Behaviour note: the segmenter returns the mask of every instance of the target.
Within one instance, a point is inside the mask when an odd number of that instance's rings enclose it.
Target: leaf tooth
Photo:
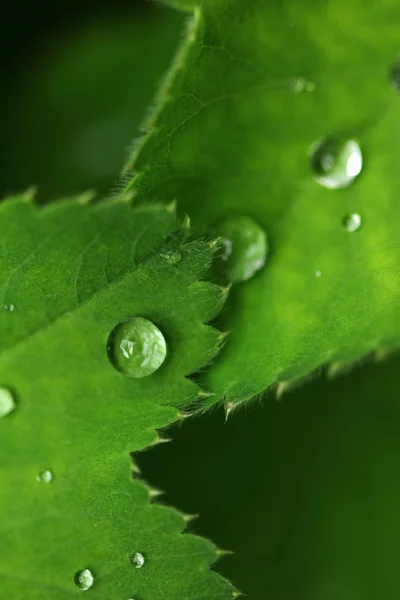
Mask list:
[[[37,192],[38,191],[36,186],[29,186],[21,195],[21,197],[25,202],[30,203],[34,203]]]
[[[373,358],[375,362],[382,362],[386,360],[392,356],[394,354],[398,352],[398,348],[388,348],[380,347],[375,350],[373,354]]]
[[[146,485],[148,492],[150,500],[152,501],[156,499],[165,494],[165,492],[156,488],[154,488],[148,485]]]
[[[215,396],[215,393],[204,391],[206,390],[201,390],[198,395],[198,399],[200,400],[204,400],[209,398],[210,397]]]
[[[76,202],[79,204],[83,205],[87,205],[91,203],[97,195],[97,191],[90,189],[80,194],[76,197]]]
[[[279,382],[276,386],[275,395],[276,393],[276,400],[279,401],[284,394],[289,392],[292,386],[292,382],[290,380],[286,381],[283,381]]]
[[[228,331],[220,332],[218,334],[218,341],[221,346],[225,344],[231,332],[230,330],[226,330]]]
[[[191,223],[190,217],[186,214],[185,215],[182,221],[181,227],[188,230],[190,229]]]
[[[140,478],[142,474],[141,470],[139,466],[134,459],[134,457],[132,454],[132,468],[133,476],[136,478]]]
[[[216,550],[216,554],[221,558],[225,556],[234,555],[235,553],[234,551],[221,549],[222,548],[217,548]]]
[[[232,411],[235,407],[236,406],[232,403],[230,402],[224,405],[225,415],[225,421],[226,423]]]
[[[337,361],[333,361],[327,365],[326,370],[326,374],[329,379],[344,375],[348,373],[355,368],[364,364],[371,359],[378,360],[380,359],[376,357],[376,352],[368,353],[359,359],[353,360]]]
[[[183,521],[184,521],[186,525],[187,525],[199,517],[199,515],[197,514],[182,514]]]
[[[157,434],[155,438],[150,444],[150,446],[154,446],[159,444],[172,442],[173,441],[172,438],[164,437],[163,437],[158,434]]]
[[[226,297],[225,298],[227,297],[232,287],[232,283],[230,283],[224,286],[220,286],[222,294]]]
[[[318,376],[323,372],[323,366],[319,366],[305,375],[302,373],[297,376],[281,380],[276,383],[275,389],[276,401],[279,402],[282,396],[287,393],[292,391],[300,387],[305,383],[308,382]]]
[[[214,252],[218,250],[220,246],[220,239],[222,238],[216,238],[208,242],[208,245]]]
[[[177,417],[176,422],[182,421],[186,419],[191,416],[190,414],[180,411],[177,413]]]
[[[225,416],[225,423],[226,423],[229,417],[235,412],[242,407],[246,406],[248,402],[241,400],[243,401],[239,401],[233,402],[231,401],[225,402],[224,406]]]
[[[171,202],[165,205],[165,210],[170,213],[173,214],[177,213],[176,212],[177,205],[177,201],[175,197]]]

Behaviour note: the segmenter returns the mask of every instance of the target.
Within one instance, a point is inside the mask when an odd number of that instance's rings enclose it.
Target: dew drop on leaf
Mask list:
[[[89,569],[85,569],[79,571],[75,574],[74,581],[76,585],[80,590],[85,591],[89,589],[93,586],[94,581],[94,577],[92,573]]]
[[[220,244],[222,248],[222,252],[218,265],[218,269],[223,272],[230,282],[245,281],[249,279],[264,266],[267,258],[268,250],[268,242],[266,233],[253,219],[247,216],[236,216],[227,218],[221,221],[214,230],[214,234],[220,238]]]
[[[10,390],[4,387],[0,387],[0,417],[4,417],[10,413],[15,409],[16,405],[14,397]]]
[[[50,483],[53,479],[53,475],[51,471],[49,470],[45,470],[38,474],[36,478],[38,482],[46,483]]]
[[[14,304],[8,304],[4,306],[4,309],[8,312],[14,312],[15,308]]]
[[[129,377],[136,378],[141,378],[152,374],[160,367],[166,358],[167,350],[165,339],[160,330],[150,321],[141,317],[135,317],[117,324],[112,331],[109,337],[107,347],[108,355],[111,363],[119,372]]]
[[[352,213],[350,214],[345,216],[343,220],[343,227],[347,230],[345,231],[352,232],[357,231],[361,226],[362,222],[361,217],[358,213]]]
[[[326,188],[334,189],[343,188],[349,186],[360,173],[362,169],[363,162],[361,149],[356,141],[352,140],[343,140],[332,138],[328,138],[316,143],[312,148],[311,155],[311,166],[315,175],[316,181]]]
[[[135,568],[140,568],[144,565],[145,561],[144,555],[138,552],[137,552],[131,557],[131,561]]]
[[[293,90],[293,91],[298,93],[305,92],[310,92],[315,91],[317,85],[313,82],[301,77],[298,78],[293,78],[290,83]]]
[[[316,270],[318,271],[315,271],[315,276],[316,278],[320,278],[322,276],[322,272],[320,270]]]

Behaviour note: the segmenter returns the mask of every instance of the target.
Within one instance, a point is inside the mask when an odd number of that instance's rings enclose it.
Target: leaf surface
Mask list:
[[[132,463],[128,453],[162,441],[155,431],[182,417],[178,411],[201,398],[200,389],[188,376],[211,360],[219,345],[219,333],[205,323],[219,310],[224,294],[219,287],[201,281],[213,254],[209,244],[185,241],[187,229],[178,228],[173,209],[163,206],[134,207],[123,201],[108,201],[92,207],[81,199],[61,201],[41,210],[21,197],[0,204],[1,274],[0,294],[4,308],[0,312],[0,387],[11,392],[16,402],[15,410],[0,418],[0,566],[1,596],[13,600],[62,600],[80,596],[81,590],[74,584],[75,573],[88,568],[95,578],[90,597],[102,599],[228,599],[234,594],[230,584],[208,568],[217,559],[217,547],[205,540],[182,533],[186,525],[185,516],[172,509],[150,503],[152,490],[132,478]],[[111,365],[107,352],[108,338],[115,325],[137,315],[155,322],[167,340],[167,359],[155,374],[139,380],[126,377]],[[131,557],[139,551],[144,557],[144,566],[135,569]],[[170,261],[165,258],[173,249],[178,260]]]
[[[164,201],[176,196],[180,207],[191,215],[198,234],[209,232],[222,217],[242,214],[252,216],[268,233],[271,251],[266,267],[249,282],[234,287],[229,308],[219,323],[231,332],[230,339],[206,380],[215,393],[234,403],[252,397],[273,384],[303,377],[326,362],[347,362],[375,348],[397,346],[400,339],[400,244],[399,181],[396,164],[400,149],[400,95],[390,78],[399,48],[399,0],[389,0],[378,5],[357,0],[336,0],[300,3],[295,0],[206,0],[196,3],[175,0],[173,7],[194,8],[185,41],[177,57],[147,137],[140,142],[127,167],[136,174],[128,185],[142,199],[154,198]],[[329,138],[358,141],[363,155],[363,171],[347,189],[327,189],[317,182],[309,160],[313,144]],[[362,228],[350,234],[341,223],[352,212],[361,215]]]

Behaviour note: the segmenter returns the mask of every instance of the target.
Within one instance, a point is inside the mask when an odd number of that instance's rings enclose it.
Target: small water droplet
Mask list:
[[[328,138],[313,145],[311,153],[311,165],[318,183],[327,188],[334,189],[343,188],[349,186],[360,173],[362,169],[363,162],[361,149],[355,140],[341,140],[333,138]]]
[[[144,555],[141,553],[137,552],[131,557],[131,561],[135,568],[140,568],[144,565],[145,561]]]
[[[9,304],[4,306],[4,309],[9,312],[14,312],[15,308],[14,304]]]
[[[320,278],[322,276],[322,272],[320,270],[316,270],[318,271],[315,271],[315,276],[316,278]]]
[[[264,266],[267,258],[268,250],[268,242],[266,233],[253,219],[247,216],[228,217],[220,222],[213,232],[219,237],[222,248],[221,262],[217,266],[230,281],[244,281],[249,279]]]
[[[38,482],[49,483],[53,480],[53,475],[51,471],[50,470],[46,470],[38,474],[36,478]]]
[[[315,91],[316,87],[316,86],[315,82],[309,81],[307,79],[300,77],[296,77],[298,78],[293,78],[290,83],[290,85],[294,92],[298,93],[307,92],[311,92]]]
[[[160,255],[163,260],[168,264],[176,264],[180,261],[182,257],[181,253],[171,251]]]
[[[6,416],[14,410],[16,406],[15,400],[13,395],[9,389],[0,386],[0,418]]]
[[[166,358],[167,350],[165,339],[160,330],[150,321],[141,317],[136,317],[120,323],[112,330],[109,337],[107,347],[108,355],[111,363],[117,370],[128,377],[137,378],[145,377],[155,372],[162,364]]]
[[[80,590],[85,591],[89,589],[93,586],[94,581],[94,577],[91,571],[87,568],[77,572],[74,577],[74,581],[76,585]]]
[[[362,222],[361,217],[358,213],[352,213],[350,214],[345,216],[343,220],[343,227],[347,230],[345,231],[352,232],[357,231],[361,226]]]

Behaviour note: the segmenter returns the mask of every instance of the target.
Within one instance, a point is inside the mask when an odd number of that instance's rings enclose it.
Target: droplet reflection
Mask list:
[[[311,165],[317,182],[327,188],[334,189],[343,188],[349,186],[360,173],[362,169],[363,162],[361,149],[355,140],[343,140],[332,138],[327,138],[315,144],[312,149],[311,154]]]

